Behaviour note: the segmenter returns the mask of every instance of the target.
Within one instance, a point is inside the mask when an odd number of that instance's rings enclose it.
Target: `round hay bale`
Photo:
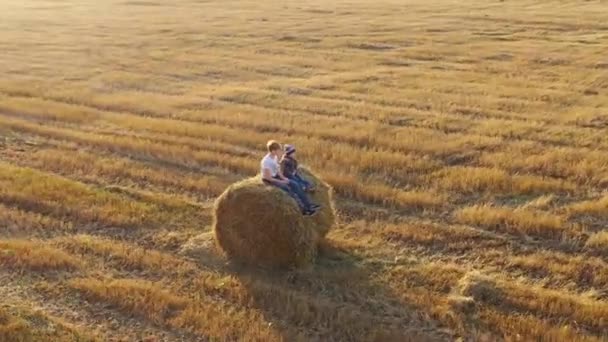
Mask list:
[[[275,187],[264,184],[259,175],[230,186],[215,202],[213,227],[216,239],[221,249],[231,258],[245,263],[273,267],[301,267],[312,263],[316,254],[318,235],[316,230],[312,229],[311,217],[303,216],[295,200],[283,191]]]
[[[304,167],[299,168],[300,175],[313,184],[316,190],[314,193],[307,193],[313,202],[322,206],[320,210],[309,220],[306,221],[313,226],[311,227],[316,230],[320,237],[324,237],[334,225],[336,220],[335,209],[333,203],[333,188],[328,184]]]

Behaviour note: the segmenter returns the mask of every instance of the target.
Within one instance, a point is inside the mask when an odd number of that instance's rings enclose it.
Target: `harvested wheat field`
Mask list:
[[[0,341],[607,341],[608,337],[608,5],[607,1],[358,0],[312,1],[189,0],[0,0]],[[303,269],[276,270],[235,264],[219,251],[212,234],[214,201],[231,185],[256,175],[267,139],[296,144],[298,159],[333,187],[337,221],[319,247],[314,265]]]

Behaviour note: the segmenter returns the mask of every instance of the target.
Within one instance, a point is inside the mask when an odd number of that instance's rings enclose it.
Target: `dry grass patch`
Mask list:
[[[0,94],[0,112],[8,113],[22,117],[27,117],[43,121],[62,121],[81,124],[94,122],[99,116],[98,114],[86,107],[54,102],[39,98],[25,97],[8,97]]]
[[[13,208],[0,204],[0,231],[3,231],[9,235],[27,235],[35,232],[46,233],[51,233],[54,231],[68,231],[72,229],[74,225],[70,222],[67,222],[55,219],[51,217],[33,212],[24,211],[17,208]]]
[[[537,198],[533,200],[528,202],[521,207],[525,209],[547,210],[551,208],[555,203],[557,198],[554,194],[550,194],[548,195],[544,195]]]
[[[138,225],[148,220],[155,212],[154,207],[143,203],[132,201],[108,192],[92,188],[84,184],[53,175],[26,168],[17,167],[9,164],[0,163],[0,193],[3,202],[57,217],[63,217],[86,222],[102,222],[109,225],[121,226]]]
[[[569,322],[555,323],[551,320],[545,319],[540,319],[536,316],[531,314],[515,314],[505,313],[503,310],[491,308],[484,308],[478,313],[478,317],[485,323],[494,327],[505,340],[510,341],[518,341],[522,336],[539,341],[556,341],[591,342],[603,342],[604,338],[591,335],[587,333],[582,329],[578,329]]]
[[[335,174],[327,174],[323,177],[331,184],[338,194],[366,202],[400,208],[427,209],[436,209],[446,204],[447,200],[445,196],[441,194],[419,190],[406,191],[381,184],[367,182],[356,178],[355,176]]]
[[[600,251],[606,251],[608,247],[608,232],[606,231],[603,231],[595,233],[588,238],[586,242],[586,247],[599,250]]]
[[[40,242],[35,242],[23,240],[0,240],[0,265],[8,269],[36,271],[63,270],[74,270],[80,268],[82,265],[81,261],[77,258],[60,250],[48,246]]]
[[[526,255],[516,256],[512,256],[506,259],[507,264],[525,270],[527,276],[536,276],[553,278],[558,285],[571,281],[583,286],[594,286],[599,289],[606,287],[608,284],[608,264],[597,257],[581,256],[574,256],[562,253],[544,251]]]
[[[570,294],[564,291],[550,290],[527,284],[505,283],[503,288],[505,295],[501,305],[516,307],[527,312],[532,312],[541,317],[549,317],[557,319],[561,317],[567,317],[576,321],[579,325],[583,325],[600,336],[605,336],[608,332],[608,304],[604,301],[578,295]]]
[[[562,217],[541,211],[518,208],[497,207],[488,205],[477,205],[469,207],[462,208],[455,213],[455,218],[462,223],[476,225],[492,229],[497,231],[549,238],[560,238],[566,231],[569,227],[566,222]],[[576,231],[568,231],[568,233],[573,233]]]
[[[506,171],[494,168],[468,167],[453,167],[440,170],[428,176],[428,182],[433,183],[441,189],[470,194],[477,193],[494,194],[498,193],[519,194],[529,194],[562,191],[571,191],[575,189],[574,185],[563,180],[551,179],[535,176],[526,176],[510,175]]]
[[[0,309],[0,341],[7,342],[35,342],[42,341],[65,342],[96,342],[101,341],[94,336],[84,332],[81,329],[45,312],[39,311],[34,311],[30,308],[23,306],[6,305]]]
[[[128,313],[133,313],[144,317],[160,325],[190,331],[202,337],[223,341],[243,338],[254,341],[263,341],[267,339],[278,339],[275,334],[266,322],[259,315],[236,309],[229,309],[217,302],[200,298],[194,300],[177,295],[152,282],[135,279],[100,280],[89,278],[73,279],[69,283],[70,287],[78,291],[89,299],[109,303]]]
[[[604,196],[604,197],[594,200],[585,201],[572,204],[567,209],[571,215],[588,215],[600,218],[608,218],[608,195]]]
[[[32,333],[29,326],[26,321],[12,315],[2,308],[0,308],[0,341],[13,342],[28,342],[33,341]]]
[[[448,293],[456,281],[465,273],[465,269],[458,264],[438,261],[433,261],[424,263],[415,263],[396,266],[388,271],[387,276],[393,279],[404,279],[409,287],[423,288],[429,291],[444,293]]]
[[[447,226],[431,223],[420,222],[420,223],[387,224],[380,227],[381,233],[388,241],[396,243],[406,243],[416,245],[420,244],[435,247],[450,247],[457,248],[459,247],[466,248],[469,243],[476,245],[482,235],[479,231],[463,226]]]
[[[598,336],[605,335],[608,331],[606,327],[606,320],[608,316],[608,306],[606,302],[578,295],[570,294],[564,291],[560,291],[545,289],[538,286],[513,282],[484,275],[477,271],[473,271],[466,274],[458,283],[456,287],[457,293],[461,295],[474,298],[477,303],[477,307],[484,311],[488,309],[482,305],[485,303],[494,306],[511,310],[523,311],[528,313],[532,312],[539,317],[543,317],[547,319],[566,317],[576,321],[581,328],[588,329]]]
[[[154,250],[150,250],[131,244],[115,240],[89,235],[75,235],[54,240],[53,243],[72,252],[87,255],[91,254],[101,256],[114,265],[131,270],[144,270],[158,274],[164,274],[177,276],[191,272],[195,269],[194,265],[186,261],[169,254]]]
[[[73,279],[69,282],[69,286],[83,293],[87,297],[108,302],[128,311],[142,315],[148,318],[157,324],[161,323],[175,315],[177,311],[182,310],[187,306],[188,302],[185,298],[181,298],[170,293],[150,282],[134,279],[122,279],[106,281],[88,278]]]
[[[596,183],[600,182],[607,174],[604,170],[608,169],[608,158],[604,152],[570,148],[558,148],[547,151],[537,152],[515,149],[511,151],[491,153],[482,155],[479,160],[482,165],[498,167],[514,172],[534,173],[539,175],[560,178],[566,178],[579,184]]]
[[[196,149],[187,145],[170,143],[170,144],[159,142],[155,139],[109,134],[99,134],[58,127],[36,125],[22,120],[8,119],[0,117],[0,121],[13,130],[20,132],[39,135],[44,137],[61,140],[67,140],[87,147],[99,149],[103,151],[118,154],[132,158],[184,166],[184,167],[199,168],[204,165],[220,167],[238,173],[256,173],[259,168],[258,162],[252,158],[238,157],[216,152]]]
[[[224,179],[214,176],[187,174],[171,170],[161,169],[125,158],[115,157],[107,157],[84,151],[78,151],[54,149],[43,149],[35,152],[31,159],[25,162],[30,166],[88,180],[98,180],[102,178],[107,182],[119,182],[123,183],[129,180],[143,186],[153,185],[173,189],[181,189],[203,195],[210,196],[215,196],[223,191],[228,184]]]

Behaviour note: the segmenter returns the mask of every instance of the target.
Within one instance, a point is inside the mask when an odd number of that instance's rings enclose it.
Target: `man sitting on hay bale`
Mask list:
[[[280,166],[278,161],[284,151],[278,142],[272,140],[267,143],[268,152],[261,161],[261,170],[262,180],[269,185],[275,186],[288,193],[291,197],[295,199],[299,206],[303,214],[307,216],[314,215],[320,206],[311,202],[308,197],[304,192],[301,186],[297,181],[286,178],[280,171]]]

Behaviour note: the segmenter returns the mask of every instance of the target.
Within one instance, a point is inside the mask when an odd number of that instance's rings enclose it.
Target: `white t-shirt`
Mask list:
[[[278,175],[279,171],[280,168],[278,163],[277,158],[269,153],[262,159],[261,164],[261,173],[263,176],[263,170],[265,169],[269,169],[272,177],[276,177]]]

